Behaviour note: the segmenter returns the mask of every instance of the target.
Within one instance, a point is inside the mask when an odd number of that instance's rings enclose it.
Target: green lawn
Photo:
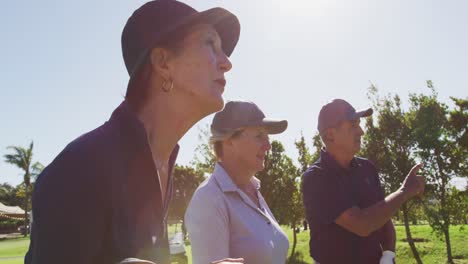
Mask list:
[[[420,225],[418,226],[411,226],[411,230],[414,238],[422,239],[426,242],[417,242],[416,245],[424,263],[433,264],[445,263],[445,243],[443,238],[439,238],[431,232],[431,228],[426,225]],[[0,264],[18,264],[23,263],[23,257],[29,245],[29,239],[21,238],[16,239],[0,241]],[[460,226],[455,226],[451,228],[452,252],[455,258],[455,262],[468,264],[468,226],[465,226],[465,230],[460,230]],[[405,264],[415,263],[412,257],[412,254],[407,242],[404,242],[405,234],[403,226],[397,226],[397,262]],[[303,262],[300,261],[296,263],[311,263],[311,259],[308,255],[308,244],[309,234],[306,232],[300,232],[298,236],[297,252],[302,256]],[[292,232],[290,228],[285,228],[291,242],[292,240]],[[188,244],[187,248],[190,264],[190,247]],[[13,259],[10,258],[17,257]]]
[[[414,240],[416,238],[422,239],[427,242],[417,242],[416,246],[422,259],[423,263],[436,264],[445,263],[446,255],[445,243],[443,238],[438,238],[432,231],[429,225],[418,225],[416,226],[411,226],[411,232]],[[460,230],[460,226],[453,226],[450,231],[452,247],[452,255],[456,258],[454,263],[463,263],[468,264],[468,226],[465,226],[465,230]],[[411,250],[407,242],[403,241],[406,237],[405,233],[404,226],[396,226],[397,236],[397,247],[396,249],[397,255],[396,259],[397,263],[401,263],[408,264],[415,263]],[[305,232],[298,233],[298,243],[296,251],[299,251],[303,258],[305,263],[312,263],[312,260],[309,255],[308,250],[309,233]],[[287,233],[291,243],[292,241],[292,229],[284,229]]]
[[[0,241],[0,264],[13,264],[24,263],[23,257],[25,254],[29,245],[29,238],[19,238],[15,239],[7,240]]]

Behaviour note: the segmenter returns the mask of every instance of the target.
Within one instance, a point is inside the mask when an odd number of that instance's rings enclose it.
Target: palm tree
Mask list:
[[[29,222],[28,219],[28,213],[29,209],[28,207],[32,188],[31,187],[31,178],[35,179],[35,178],[42,170],[44,166],[38,162],[32,163],[33,149],[33,143],[32,141],[27,149],[17,146],[10,146],[6,148],[13,150],[13,153],[8,154],[4,155],[5,161],[16,166],[24,171],[23,182],[25,190],[25,198],[24,202],[25,212],[25,220],[24,224],[25,228],[25,237],[28,233],[28,229],[27,226]]]

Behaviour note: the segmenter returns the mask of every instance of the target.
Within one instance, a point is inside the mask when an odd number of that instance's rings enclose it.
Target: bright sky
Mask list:
[[[466,28],[468,24],[468,0],[414,0],[410,1],[334,0],[185,0],[199,11],[220,5],[237,15],[241,24],[240,40],[231,58],[233,69],[227,76],[225,99],[241,99],[255,101],[268,117],[289,119],[289,127],[286,132],[273,138],[283,142],[289,155],[295,159],[297,155],[293,142],[300,137],[302,130],[309,144],[316,129],[318,111],[323,104],[337,97],[346,99],[359,109],[370,105],[365,93],[371,82],[377,85],[383,93],[398,93],[406,101],[410,92],[427,92],[424,81],[433,79],[442,101],[449,102],[449,96],[467,97],[466,78],[468,71],[468,36]],[[45,0],[41,1],[5,1],[0,10],[0,78],[1,84],[0,107],[0,155],[0,181],[18,185],[22,180],[22,171],[2,161],[9,145],[27,146],[34,139],[34,160],[47,165],[72,140],[106,121],[115,107],[122,101],[128,79],[121,53],[120,38],[122,29],[129,15],[145,1],[101,0],[59,1]],[[212,120],[210,115],[197,125],[181,140],[180,164],[187,164],[193,159],[199,128],[207,125]]]

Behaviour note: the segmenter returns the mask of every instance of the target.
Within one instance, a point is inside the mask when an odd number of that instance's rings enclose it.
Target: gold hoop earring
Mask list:
[[[169,88],[166,87],[166,85],[168,81],[166,80],[165,80],[162,85],[162,90],[167,93],[171,92],[171,91],[173,88],[173,82],[171,79],[170,84]]]

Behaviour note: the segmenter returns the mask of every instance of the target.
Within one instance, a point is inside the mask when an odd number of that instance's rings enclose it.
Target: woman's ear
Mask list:
[[[223,152],[225,156],[227,153],[235,151],[236,143],[235,145],[236,138],[230,137],[223,141]]]
[[[326,130],[324,134],[324,138],[323,138],[326,143],[330,142],[334,142],[334,138],[335,136],[334,134],[335,132],[333,128],[330,128],[326,129]]]
[[[224,147],[232,147],[233,145],[233,139],[234,138],[230,137],[228,138],[224,140],[223,139],[223,143]]]
[[[165,80],[171,79],[170,78],[170,74],[168,62],[169,61],[170,53],[171,52],[166,49],[162,48],[156,48],[152,49],[149,56],[150,58],[150,62],[152,70],[152,72],[156,73],[156,75],[160,76]]]

